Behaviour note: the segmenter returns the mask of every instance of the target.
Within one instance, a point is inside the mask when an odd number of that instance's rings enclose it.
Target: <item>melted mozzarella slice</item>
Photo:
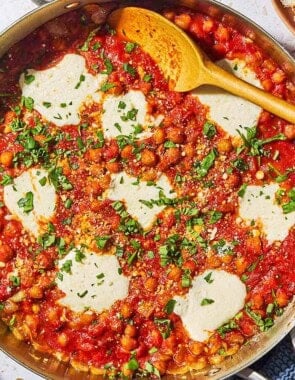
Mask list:
[[[34,108],[47,120],[59,126],[71,124],[75,125],[80,122],[79,110],[82,104],[88,100],[93,100],[97,101],[101,98],[97,92],[103,82],[106,78],[106,75],[99,74],[95,76],[88,73],[85,63],[85,59],[81,56],[76,54],[67,54],[61,61],[51,68],[44,70],[27,70],[27,75],[32,75],[36,78],[29,84],[25,84],[25,73],[20,76],[20,85],[22,89],[22,95],[26,97],[31,97],[34,101]]]
[[[81,259],[78,249],[73,249],[68,255],[59,262],[59,269],[62,276],[58,276],[57,283],[58,288],[64,292],[65,296],[59,300],[61,304],[68,307],[76,312],[81,312],[89,308],[99,312],[110,308],[116,300],[124,299],[128,294],[129,281],[123,274],[119,274],[120,268],[117,258],[115,256],[106,254],[102,255],[83,250],[85,257]]]
[[[151,132],[146,128],[149,126],[158,126],[164,117],[159,116],[156,118],[148,114],[148,105],[144,95],[141,91],[132,90],[125,94],[118,96],[108,95],[103,104],[104,112],[102,116],[102,122],[105,138],[115,138],[120,135],[130,135],[136,132],[137,138],[146,138],[151,136]],[[137,126],[141,126],[142,132]]]
[[[177,301],[173,311],[180,316],[184,325],[192,339],[199,341],[204,341],[209,338],[212,332],[233,317],[243,308],[246,295],[246,287],[237,276],[226,272],[222,270],[208,270],[198,276],[193,280],[192,285],[188,293],[183,297],[178,296],[173,298]]]
[[[289,230],[295,223],[295,213],[284,214],[281,206],[276,203],[275,196],[276,193],[280,188],[278,184],[268,184],[270,185],[258,186],[247,186],[244,196],[239,199],[239,213],[242,218],[249,221],[256,220],[260,221],[261,224],[267,239],[270,244],[277,240],[284,240],[288,234]]]
[[[144,229],[150,228],[156,217],[166,206],[154,204],[151,201],[159,201],[161,192],[166,198],[175,198],[176,195],[173,191],[173,189],[170,184],[167,177],[163,174],[161,176],[155,183],[150,186],[146,181],[140,181],[135,177],[130,176],[123,172],[117,174],[113,174],[110,187],[104,195],[105,197],[115,201],[120,201],[124,202],[128,213],[141,224]]]
[[[54,214],[56,202],[56,194],[54,186],[48,182],[47,175],[49,174],[43,169],[30,169],[14,179],[14,183],[4,187],[4,202],[10,212],[16,216],[22,223],[23,227],[37,237],[40,234],[46,230],[47,224],[53,216]],[[28,193],[33,193],[33,209],[27,213],[23,211],[24,209],[21,205],[20,199],[25,199]],[[47,181],[44,185],[43,182]]]
[[[257,124],[261,112],[261,108],[250,102],[237,96],[232,95],[225,91],[216,87],[205,85],[207,86],[202,86],[193,92],[193,95],[197,96],[201,102],[209,107],[209,113],[208,118],[223,128],[230,136],[239,136],[237,130],[243,131],[244,127],[252,127]],[[224,59],[217,62],[220,67],[249,83],[257,87],[262,87],[254,72],[246,66],[245,62],[237,59],[231,60]]]

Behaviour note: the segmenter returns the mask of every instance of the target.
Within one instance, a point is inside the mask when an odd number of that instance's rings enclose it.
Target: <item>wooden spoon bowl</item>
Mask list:
[[[174,24],[159,14],[155,12],[145,9],[136,7],[127,7],[115,10],[108,18],[109,23],[117,32],[122,37],[137,43],[154,59],[163,72],[165,76],[169,81],[170,88],[175,91],[184,92],[189,91],[204,84],[214,85],[228,91],[233,94],[244,98],[260,106],[264,109],[294,124],[295,124],[295,106],[236,77],[214,64],[190,38],[190,37]]]

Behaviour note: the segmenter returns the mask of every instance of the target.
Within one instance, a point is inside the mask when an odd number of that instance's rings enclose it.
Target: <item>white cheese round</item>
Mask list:
[[[180,316],[185,327],[192,339],[199,341],[204,341],[208,339],[212,332],[232,318],[244,307],[246,292],[246,287],[237,276],[222,270],[207,270],[195,278],[189,291],[186,295],[182,297],[178,296],[173,298],[176,302],[174,312]]]
[[[124,299],[128,294],[129,280],[123,274],[119,274],[120,268],[117,258],[109,254],[98,254],[85,250],[81,251],[85,257],[81,259],[80,249],[75,248],[68,253],[62,260],[60,260],[58,265],[60,272],[57,278],[57,287],[64,292],[65,296],[59,300],[59,303],[67,307],[76,312],[82,312],[89,309],[89,308],[99,313],[106,309],[108,309],[118,300]],[[63,268],[67,268],[65,271]]]
[[[193,95],[198,97],[201,102],[209,107],[208,119],[216,123],[226,131],[230,136],[239,136],[237,130],[243,131],[246,127],[251,127],[256,126],[262,109],[258,106],[244,99],[229,93],[217,87],[206,85],[207,86],[202,86],[192,92]],[[235,75],[245,81],[257,87],[262,87],[260,82],[253,71],[246,66],[245,62],[238,59],[230,60],[224,59],[217,62],[218,65],[227,71]]]
[[[262,227],[267,239],[270,244],[277,240],[283,240],[287,237],[289,230],[295,223],[295,212],[288,214],[284,214],[281,206],[276,203],[275,194],[280,188],[278,184],[269,184],[262,186],[254,186],[256,185],[247,186],[244,196],[239,198],[239,213],[242,218],[249,221],[256,220],[260,221]]]
[[[59,126],[69,125],[70,124],[77,125],[80,121],[79,110],[82,104],[89,99],[97,101],[101,98],[98,92],[97,92],[108,76],[100,74],[94,76],[88,73],[84,58],[77,54],[66,54],[63,59],[54,66],[45,70],[35,70],[31,69],[27,70],[27,75],[32,75],[35,79],[29,84],[25,84],[25,74],[22,74],[19,81],[23,96],[30,97],[34,100],[34,108],[47,120]]]
[[[54,186],[50,184],[47,178],[48,174],[46,170],[42,169],[29,169],[14,180],[13,184],[4,187],[4,202],[10,212],[20,220],[24,228],[36,237],[46,231],[48,223],[53,216],[55,211],[56,199],[56,194]],[[20,206],[19,201],[26,198],[26,194],[31,192],[33,195],[33,208],[29,213],[24,212],[24,208]],[[43,181],[47,183],[42,186]]]
[[[111,95],[107,95],[104,101],[103,106],[102,123],[105,137],[110,139],[115,138],[120,135],[129,135],[136,133],[137,137],[142,139],[151,136],[151,131],[147,129],[150,126],[158,126],[164,118],[160,115],[155,118],[152,115],[148,114],[148,105],[144,94],[140,91],[131,90],[125,94],[117,96]],[[138,132],[137,127],[142,126],[142,131]]]
[[[112,174],[112,178],[110,188],[105,192],[104,197],[116,201],[123,201],[129,214],[141,224],[144,229],[150,228],[156,217],[166,206],[161,205],[151,204],[151,200],[159,200],[160,190],[168,198],[175,198],[176,194],[171,186],[167,177],[163,173],[160,178],[151,185],[144,181],[140,181],[135,177],[130,176],[124,172],[116,174]],[[148,201],[148,205],[144,203]]]

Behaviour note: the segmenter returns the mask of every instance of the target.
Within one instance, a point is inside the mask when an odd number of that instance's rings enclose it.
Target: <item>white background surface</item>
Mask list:
[[[220,0],[220,2],[230,6],[247,16],[265,29],[275,38],[280,42],[295,56],[295,36],[289,30],[274,11],[270,0]],[[30,0],[0,0],[0,32],[8,26],[15,20],[36,7]],[[0,351],[0,380],[40,380],[42,378],[25,369],[17,364]]]

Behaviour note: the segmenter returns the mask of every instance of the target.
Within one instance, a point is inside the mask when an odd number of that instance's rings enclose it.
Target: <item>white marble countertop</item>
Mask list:
[[[220,0],[221,3],[228,5],[247,16],[265,29],[288,50],[295,56],[295,39],[294,34],[292,34],[275,12],[270,0],[249,0],[245,1],[239,0]],[[8,26],[14,21],[26,13],[37,7],[31,0],[0,0],[0,32]],[[0,351],[0,380],[41,380],[42,378],[25,369],[16,363]]]

